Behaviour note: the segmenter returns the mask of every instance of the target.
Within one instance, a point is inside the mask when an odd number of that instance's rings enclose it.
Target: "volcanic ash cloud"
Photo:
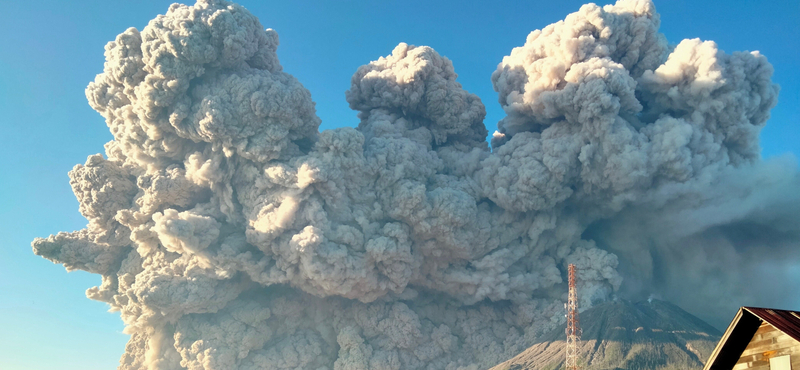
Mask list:
[[[106,46],[104,71],[85,90],[90,105],[104,117],[115,139],[68,174],[88,228],[33,241],[34,252],[66,267],[102,274],[102,284],[86,294],[120,312],[131,337],[119,369],[476,369],[489,367],[518,353],[562,320],[561,303],[565,265],[575,262],[580,270],[582,307],[625,293],[658,289],[668,296],[683,286],[665,283],[686,259],[724,249],[728,235],[714,228],[737,224],[778,227],[786,238],[771,245],[783,250],[798,240],[798,208],[797,177],[794,163],[759,161],[758,133],[776,102],[777,86],[770,82],[772,67],[758,52],[725,54],[712,42],[685,40],[673,47],[658,33],[659,17],[650,1],[621,1],[612,6],[586,5],[563,21],[535,31],[501,63],[491,78],[507,116],[499,124],[490,149],[486,142],[485,109],[479,98],[461,88],[451,62],[430,48],[400,44],[388,55],[357,69],[346,97],[350,107],[359,112],[359,127],[320,131],[311,94],[292,76],[283,72],[277,57],[278,36],[241,6],[223,1],[200,1],[193,6],[175,4],[140,31],[131,27]],[[731,245],[729,260],[743,264],[740,250]],[[707,271],[692,275],[700,288]],[[734,203],[735,196],[745,196],[750,201]],[[714,239],[712,250],[700,241]]]

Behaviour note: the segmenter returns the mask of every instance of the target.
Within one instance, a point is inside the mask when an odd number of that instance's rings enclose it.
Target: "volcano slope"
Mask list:
[[[701,369],[722,335],[717,329],[669,302],[657,300],[642,301],[637,303],[621,300],[616,300],[597,305],[580,314],[583,331],[582,340],[579,345],[579,364],[585,369],[646,369],[650,370],[685,369]],[[558,369],[563,366],[565,354],[565,323],[544,336],[535,344],[511,359],[496,366],[491,370],[543,370]]]

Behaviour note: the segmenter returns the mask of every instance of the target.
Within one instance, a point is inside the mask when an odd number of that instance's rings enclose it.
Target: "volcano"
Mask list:
[[[622,299],[599,304],[580,313],[583,336],[578,348],[578,363],[583,369],[612,370],[620,369],[665,370],[701,369],[721,337],[720,331],[675,305],[665,301],[651,300],[634,303]],[[565,324],[540,337],[536,343],[514,357],[492,368],[492,370],[555,370],[562,367],[565,359]]]

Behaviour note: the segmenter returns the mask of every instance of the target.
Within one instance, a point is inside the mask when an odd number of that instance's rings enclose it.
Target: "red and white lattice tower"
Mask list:
[[[577,349],[580,341],[581,331],[579,323],[578,310],[578,301],[576,285],[576,268],[574,264],[569,264],[568,269],[568,275],[569,287],[568,300],[565,305],[567,322],[566,333],[566,359],[565,366],[566,370],[578,370],[577,359]]]

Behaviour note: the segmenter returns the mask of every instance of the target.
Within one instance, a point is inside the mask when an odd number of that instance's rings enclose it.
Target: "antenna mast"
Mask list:
[[[566,359],[565,366],[566,370],[578,370],[577,359],[577,349],[580,338],[582,332],[579,325],[578,308],[578,302],[576,284],[576,268],[574,264],[568,264],[568,276],[569,286],[568,301],[565,305],[567,322],[566,333]]]

